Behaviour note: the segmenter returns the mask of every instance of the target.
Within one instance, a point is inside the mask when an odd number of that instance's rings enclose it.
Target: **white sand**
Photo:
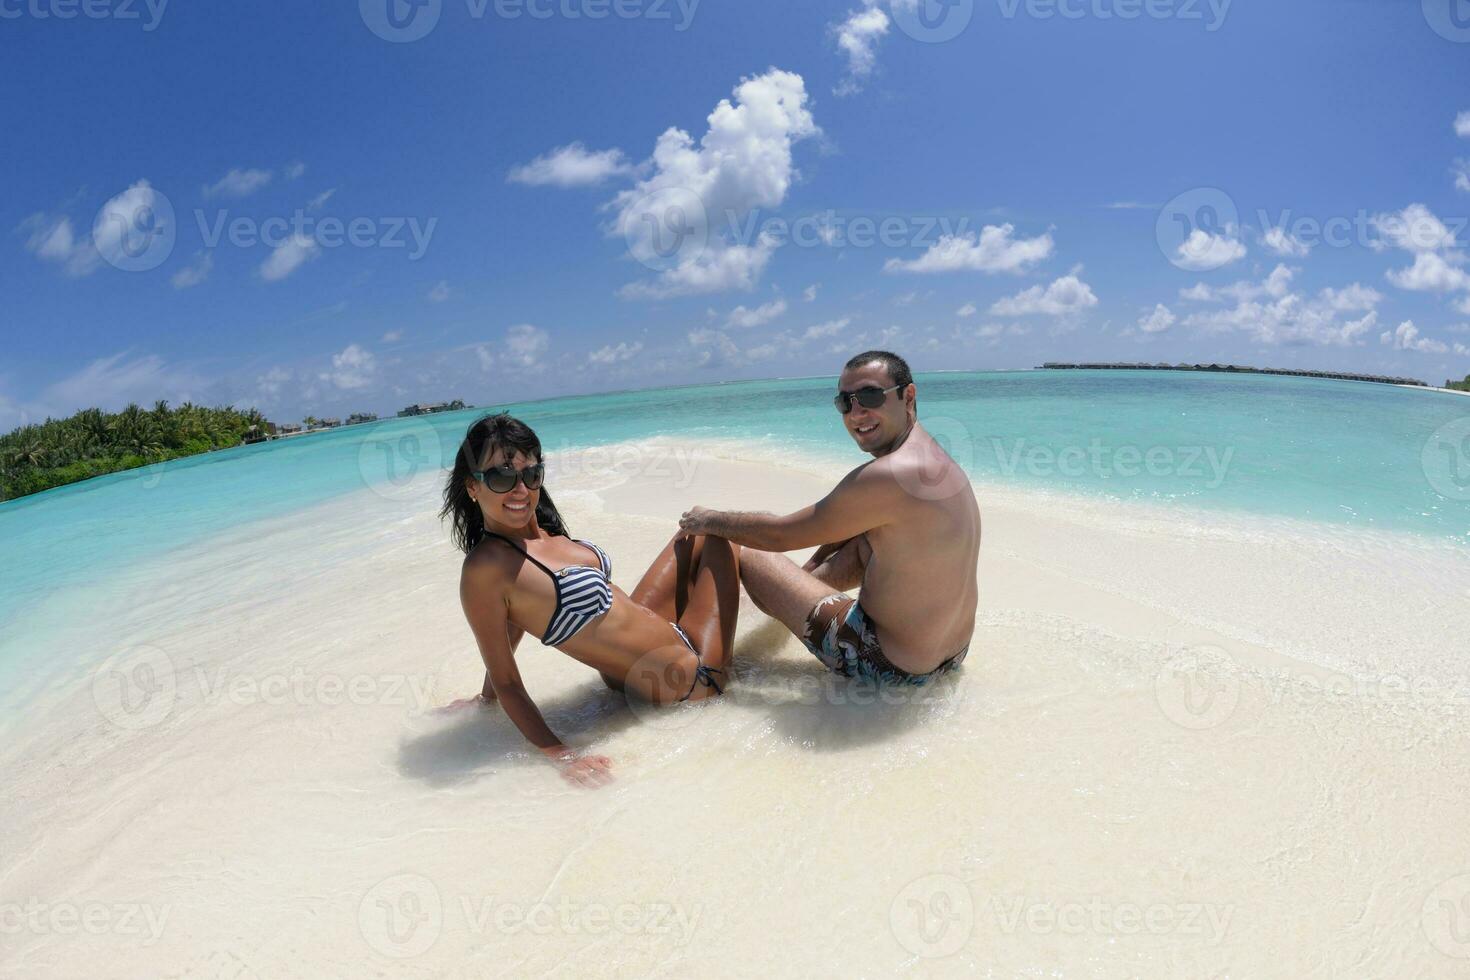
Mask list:
[[[478,690],[481,669],[457,601],[458,560],[434,514],[432,493],[396,500],[371,492],[222,536],[208,549],[128,572],[115,594],[54,597],[54,609],[77,610],[52,659],[60,665],[116,658],[101,671],[60,670],[6,734],[0,826],[0,977],[710,975],[1451,976],[1470,974],[1470,744],[1464,659],[1470,628],[1470,556],[1416,540],[982,488],[981,612],[970,657],[957,681],[898,700],[829,679],[796,641],[744,608],[737,683],[716,703],[667,710],[631,709],[584,668],[528,639],[519,658],[528,687],[560,735],[613,757],[619,782],[598,792],[565,786],[497,712],[437,713],[433,708]],[[659,441],[558,463],[551,484],[574,530],[610,551],[617,583],[630,589],[689,503],[787,511],[821,495],[842,471],[689,456],[689,447]]]

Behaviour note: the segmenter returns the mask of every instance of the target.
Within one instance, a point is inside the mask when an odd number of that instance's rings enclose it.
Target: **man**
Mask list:
[[[717,535],[745,547],[741,557],[741,582],[756,605],[790,629],[828,668],[840,674],[899,684],[920,684],[958,665],[968,652],[978,601],[976,574],[981,535],[980,512],[967,475],[917,422],[917,393],[908,364],[900,357],[887,351],[867,351],[849,360],[840,376],[836,402],[850,437],[875,459],[850,472],[822,501],[786,516],[694,508],[680,519],[683,533]],[[781,553],[819,545],[811,559],[800,567]],[[844,592],[861,585],[860,600]]]

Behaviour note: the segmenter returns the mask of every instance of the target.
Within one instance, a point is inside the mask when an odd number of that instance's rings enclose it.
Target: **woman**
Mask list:
[[[671,539],[629,596],[610,581],[610,561],[597,545],[571,538],[551,498],[542,485],[544,470],[540,442],[527,425],[503,413],[481,418],[470,426],[447,484],[440,517],[451,517],[453,542],[466,553],[461,576],[461,602],[487,670],[480,703],[498,703],[523,735],[571,781],[594,786],[610,779],[610,761],[603,755],[581,755],[566,746],[549,728],[524,687],[514,658],[525,632],[600,672],[608,686],[658,704],[699,700],[719,694],[732,656],[739,594],[739,547],[717,537]]]

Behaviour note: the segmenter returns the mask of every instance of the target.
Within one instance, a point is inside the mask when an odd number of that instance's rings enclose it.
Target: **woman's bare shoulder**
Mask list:
[[[515,573],[523,558],[510,546],[488,539],[482,541],[470,550],[463,561],[461,579],[462,587],[471,587],[477,589],[492,589],[506,587],[515,577]]]

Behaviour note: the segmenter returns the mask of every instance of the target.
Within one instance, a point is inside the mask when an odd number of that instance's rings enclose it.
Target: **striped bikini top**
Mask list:
[[[554,585],[556,601],[553,612],[540,640],[545,646],[559,646],[569,640],[584,627],[606,613],[611,607],[613,599],[610,583],[611,563],[607,555],[595,544],[579,539],[571,539],[589,548],[597,555],[599,568],[580,565],[570,565],[555,572],[507,537],[486,530],[485,536],[498,538],[515,548],[550,576]]]

